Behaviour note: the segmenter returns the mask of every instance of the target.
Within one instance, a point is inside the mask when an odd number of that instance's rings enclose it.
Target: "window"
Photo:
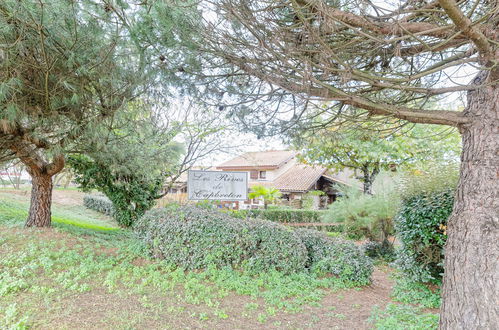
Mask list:
[[[262,179],[266,179],[266,171],[259,171],[259,178]]]
[[[254,180],[258,179],[258,171],[251,171],[250,174],[250,179],[254,179]]]

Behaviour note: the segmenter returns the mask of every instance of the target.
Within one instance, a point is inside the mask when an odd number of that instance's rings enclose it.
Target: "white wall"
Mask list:
[[[253,182],[260,181],[273,181],[283,174],[296,164],[296,159],[293,158],[286,163],[281,166],[281,167],[274,170],[267,170],[266,173],[266,178],[267,179],[249,180]]]

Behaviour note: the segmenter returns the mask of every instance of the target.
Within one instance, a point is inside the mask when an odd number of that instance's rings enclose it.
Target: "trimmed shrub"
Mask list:
[[[446,228],[447,220],[451,213],[454,202],[454,189],[448,189],[438,192],[423,192],[415,196],[404,198],[399,214],[395,217],[395,223],[397,235],[402,244],[402,248],[399,250],[396,264],[411,280],[421,282],[440,282],[443,274],[443,263],[444,253],[443,249],[447,238],[445,228]]]
[[[160,174],[143,172],[145,164],[134,163],[127,163],[125,158],[120,163],[110,155],[105,156],[111,158],[106,160],[98,159],[96,160],[85,155],[71,155],[67,160],[75,174],[75,180],[85,192],[94,189],[104,194],[112,203],[114,208],[113,217],[121,227],[129,227],[148,210],[154,206],[163,186],[163,179]]]
[[[88,208],[101,213],[105,214],[109,216],[113,216],[115,211],[112,203],[107,197],[99,195],[85,195],[83,198],[83,205]]]
[[[301,271],[305,266],[307,255],[305,246],[293,231],[281,225],[266,221],[254,220],[249,221],[237,219],[217,211],[198,208],[191,206],[176,208],[155,209],[148,212],[135,224],[134,228],[139,237],[144,240],[156,256],[174,264],[189,269],[205,268],[209,265],[215,265],[220,267],[229,266],[256,272],[273,269],[286,273]]]
[[[323,233],[314,230],[304,229],[298,229],[295,231],[307,248],[308,256],[306,267],[311,271],[319,275],[332,274],[337,276],[345,280],[353,281],[359,284],[364,285],[369,283],[373,268],[371,260],[363,253],[361,249],[354,244],[343,239],[330,237]]]
[[[302,223],[321,222],[321,219],[325,211],[312,210],[294,209],[252,209],[250,210],[245,210],[229,211],[234,216],[241,219],[250,218],[257,218],[274,222],[287,223]]]
[[[214,210],[203,209],[192,206],[184,206],[150,210],[134,225],[134,229],[139,238],[143,240],[155,256],[164,259],[168,262],[189,269],[199,269],[214,265],[218,267],[228,266],[254,272],[262,272],[274,269],[284,273],[294,273],[309,270],[319,275],[332,274],[342,279],[367,285],[372,269],[371,261],[354,244],[343,240],[330,238],[319,232],[301,229],[295,231],[279,224],[268,221],[255,219],[248,220],[234,218],[227,214]]]

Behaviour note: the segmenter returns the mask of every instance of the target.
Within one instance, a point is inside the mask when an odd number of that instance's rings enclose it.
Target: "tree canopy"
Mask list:
[[[181,128],[177,123],[171,123],[164,120],[161,115],[155,113],[148,105],[143,102],[135,101],[109,119],[101,123],[93,131],[99,138],[90,135],[84,149],[79,154],[69,156],[68,161],[75,174],[75,181],[86,191],[95,189],[103,193],[112,201],[115,210],[114,216],[119,224],[126,227],[131,225],[143,214],[154,205],[156,199],[161,198],[167,175],[176,166],[182,152],[182,145],[173,141]]]
[[[301,157],[308,163],[318,164],[336,170],[341,170],[347,168],[354,170],[355,178],[363,183],[364,193],[372,193],[372,188],[374,181],[381,170],[393,170],[416,167],[422,162],[438,163],[455,162],[459,161],[460,145],[459,136],[455,130],[436,126],[425,127],[418,125],[411,127],[400,127],[395,131],[392,125],[385,125],[385,131],[377,124],[362,122],[360,123],[345,123],[340,126],[334,126],[318,130],[293,133],[293,145],[302,150]]]
[[[27,225],[49,226],[52,183],[51,178],[64,168],[66,154],[81,149],[78,145],[89,132],[122,108],[128,102],[151,88],[160,71],[165,78],[164,87],[175,83],[171,70],[181,56],[171,51],[189,31],[182,29],[181,18],[188,20],[188,8],[173,8],[173,4],[157,1],[141,6],[131,6],[124,2],[92,1],[25,1],[7,0],[0,3],[0,160],[18,158],[24,163],[33,180],[32,200]],[[171,40],[158,49],[149,41],[153,36],[151,14],[152,10],[162,17],[161,41]],[[170,65],[162,65],[168,59]]]
[[[299,125],[316,116],[319,109],[310,110],[316,101],[327,101],[329,106],[319,112],[330,116],[344,115],[352,117],[363,113],[348,111],[350,105],[367,111],[372,115],[383,115],[419,123],[429,123],[456,126],[470,121],[457,109],[435,109],[431,99],[438,100],[454,92],[466,92],[493,85],[497,80],[494,49],[494,23],[496,19],[493,2],[460,1],[458,5],[452,0],[426,2],[376,3],[368,1],[325,1],[291,0],[273,1],[221,0],[206,6],[217,13],[205,23],[205,41],[200,47],[210,64],[209,68],[218,74],[207,74],[207,79],[217,82],[211,89],[224,93],[231,92],[231,98],[214,94],[214,99],[223,104],[238,104],[241,110],[234,114],[256,130],[260,124],[274,125],[281,129]],[[492,70],[489,79],[477,79],[471,84],[463,77],[481,70]],[[252,110],[261,102],[257,116]]]

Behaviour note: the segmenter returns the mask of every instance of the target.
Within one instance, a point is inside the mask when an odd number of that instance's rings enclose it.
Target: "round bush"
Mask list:
[[[209,265],[226,266],[257,272],[273,269],[286,273],[296,272],[304,269],[307,259],[307,250],[297,235],[292,231],[281,225],[266,221],[254,220],[249,221],[234,218],[215,210],[202,209],[191,206],[150,210],[133,227],[140,238],[144,240],[156,256],[174,264],[190,269],[204,268]]]
[[[395,256],[395,250],[392,244],[386,240],[384,242],[368,241],[362,245],[362,249],[367,256],[373,259],[383,259],[386,261],[393,261]]]
[[[332,238],[318,231],[306,229],[299,229],[295,231],[307,248],[308,256],[306,267],[311,271],[320,275],[331,274],[335,275],[345,280],[356,282],[363,285],[369,283],[373,268],[372,261],[363,253],[361,249],[354,244],[339,238]]]
[[[115,212],[114,207],[112,203],[106,196],[98,195],[85,195],[83,198],[83,205],[88,208],[107,215],[109,216],[113,216]]]
[[[395,226],[398,237],[402,244],[397,256],[397,264],[400,269],[405,272],[408,277],[415,281],[422,282],[440,282],[442,277],[443,269],[443,260],[444,256],[443,249],[447,237],[445,231],[447,220],[451,213],[454,201],[454,189],[449,188],[438,191],[421,192],[418,194],[409,196],[403,199],[402,206],[398,214],[395,218]]]

